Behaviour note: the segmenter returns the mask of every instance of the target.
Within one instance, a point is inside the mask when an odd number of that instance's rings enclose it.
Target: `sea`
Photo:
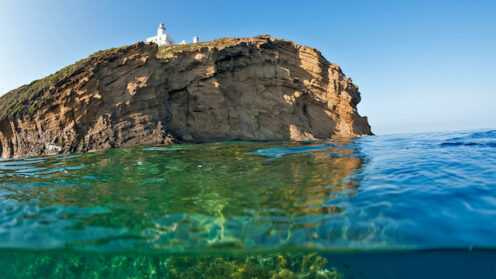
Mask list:
[[[227,142],[120,148],[99,152],[16,159],[0,159],[0,278],[496,278],[496,130],[485,130],[385,135],[327,141],[275,142]]]

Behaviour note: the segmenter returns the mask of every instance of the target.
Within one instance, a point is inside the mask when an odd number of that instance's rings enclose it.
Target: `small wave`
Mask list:
[[[496,138],[496,130],[490,130],[488,131],[481,131],[469,133],[465,133],[465,135],[456,137],[449,139],[449,141],[460,142],[472,141],[476,141],[482,139],[492,139]]]
[[[469,142],[445,142],[440,144],[441,147],[456,146],[471,146],[488,147],[496,147],[496,142],[483,143]]]
[[[441,147],[460,146],[488,147],[496,147],[496,130],[490,130],[486,131],[480,131],[468,133],[463,133],[462,136],[447,138],[442,141],[444,142],[440,144]]]

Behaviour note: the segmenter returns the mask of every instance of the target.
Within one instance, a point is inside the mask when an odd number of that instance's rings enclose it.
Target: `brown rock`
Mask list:
[[[366,118],[359,115],[356,108],[360,100],[359,88],[346,78],[338,66],[329,62],[315,49],[298,45],[290,41],[260,36],[252,38],[239,38],[221,39],[206,43],[161,47],[151,44],[138,43],[127,47],[99,52],[46,78],[14,90],[0,98],[0,153],[3,158],[92,151],[124,146],[235,140],[300,140],[329,138],[333,136],[348,137],[372,134]]]

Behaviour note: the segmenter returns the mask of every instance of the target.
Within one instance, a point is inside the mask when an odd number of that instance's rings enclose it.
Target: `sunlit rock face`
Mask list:
[[[44,155],[101,150],[116,147],[139,145],[240,140],[301,140],[359,136],[372,134],[366,118],[359,115],[356,108],[361,99],[358,87],[343,74],[339,66],[327,61],[318,50],[268,36],[222,39],[204,43],[158,47],[154,44],[138,43],[130,46],[99,52],[46,78],[14,90],[0,98],[0,153],[2,158]]]

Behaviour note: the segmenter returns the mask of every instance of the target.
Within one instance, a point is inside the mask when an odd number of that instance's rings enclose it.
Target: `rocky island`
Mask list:
[[[159,47],[153,43],[142,43],[98,52],[45,78],[11,91],[0,98],[0,157],[5,158],[94,151],[126,146],[240,140],[257,141],[324,139],[334,137],[352,137],[372,134],[366,117],[360,117],[356,108],[361,99],[358,87],[344,75],[339,66],[326,60],[318,50],[266,35],[250,38],[226,38],[203,43],[165,46]]]

